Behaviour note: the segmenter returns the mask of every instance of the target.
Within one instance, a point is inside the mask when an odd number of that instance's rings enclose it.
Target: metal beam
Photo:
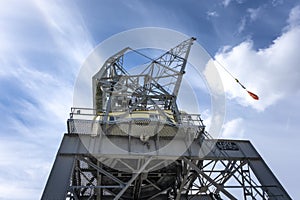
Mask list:
[[[85,162],[89,165],[97,170],[101,171],[100,172],[108,177],[118,183],[122,186],[126,185],[125,184],[124,182],[119,179],[103,169],[97,166],[97,165],[86,159],[81,157],[81,158],[78,159],[81,160]]]
[[[274,200],[278,198],[288,200],[292,200],[292,199],[283,187],[275,176],[270,169],[262,159],[260,160],[251,160],[249,161],[249,165],[251,169],[257,178],[260,183],[264,186],[263,189],[268,195],[270,200]]]
[[[63,156],[58,154],[56,157],[55,161],[50,174],[48,180],[41,198],[42,200],[55,199],[65,199],[70,185],[70,178],[72,173],[75,157],[76,156]]]
[[[102,137],[98,136],[92,137],[89,135],[65,134],[60,152],[62,154],[71,154],[88,155],[92,154],[96,157],[121,158],[123,159],[128,158],[138,158],[138,156],[144,157],[144,155],[147,155],[155,157],[159,159],[169,159],[178,158],[178,153],[170,149],[177,149],[179,145],[185,145],[184,140],[176,140],[176,139],[160,137],[159,141],[155,141],[161,146],[169,143],[170,150],[166,150],[163,153],[161,150],[155,151],[155,145],[151,145],[150,149],[144,148],[144,144],[140,142],[139,138],[131,137],[131,151],[138,152],[140,153],[131,154],[128,148],[128,137],[116,137],[107,135]],[[198,157],[204,154],[203,153],[198,141],[194,140],[190,146],[191,152],[183,152],[183,156],[188,156],[194,159],[203,160],[226,160],[229,158],[232,160],[255,159],[253,160],[261,159],[260,155],[255,151],[249,141],[238,140],[225,140],[227,141],[231,141],[235,143],[239,146],[239,150],[235,151],[227,151],[226,155],[222,154],[223,151],[214,146],[210,152],[209,151],[205,157]],[[202,146],[206,146],[216,142],[218,140],[209,140],[207,139],[203,141]],[[170,143],[172,141],[175,143]]]
[[[145,170],[145,169],[152,159],[152,157],[150,157],[141,167],[138,171],[137,173],[133,174],[132,178],[129,180],[125,186],[118,194],[114,199],[114,200],[118,200],[128,188],[137,177],[139,176],[141,172]]]
[[[239,149],[231,150],[221,149],[215,146],[210,153],[203,157],[199,157],[200,148],[197,139],[192,143],[190,152],[186,152],[180,157],[173,155],[172,152],[156,152],[152,153],[153,149],[143,148],[143,144],[135,138],[132,138],[132,147],[135,152],[141,149],[140,153],[130,153],[114,151],[109,145],[115,143],[124,148],[128,148],[127,139],[124,137],[107,137],[104,139],[97,136],[93,137],[89,135],[66,134],[63,139],[53,167],[43,194],[42,199],[65,199],[66,195],[70,196],[72,192],[69,188],[71,185],[72,170],[74,174],[74,160],[79,157],[81,161],[96,169],[102,176],[115,181],[116,185],[120,184],[119,188],[111,186],[116,188],[114,196],[120,198],[124,195],[128,188],[133,186],[133,183],[140,174],[141,167],[134,167],[138,172],[128,176],[126,179],[122,176],[112,174],[85,157],[95,156],[95,159],[110,159],[121,162],[128,160],[139,160],[144,159],[146,163],[143,165],[144,170],[151,171],[158,163],[170,161],[178,159],[183,160],[193,169],[189,172],[197,174],[202,178],[206,180],[209,187],[213,187],[225,195],[232,197],[230,193],[230,187],[225,186],[229,179],[233,178],[238,180],[235,173],[240,173],[239,171],[244,164],[248,164],[257,179],[254,180],[258,185],[248,183],[249,179],[244,180],[259,194],[263,193],[268,195],[270,199],[280,198],[289,200],[291,199],[278,181],[256,151],[249,141],[233,140],[220,140],[225,142],[234,143]],[[210,170],[215,173],[221,173],[226,172],[221,179],[220,175],[216,177],[207,173],[209,171],[209,162],[212,166],[215,161],[222,163],[225,168],[221,170],[217,169]],[[114,193],[107,187],[99,182],[93,190],[98,190],[102,187],[106,192]],[[177,185],[184,191],[186,189],[191,190],[192,184],[187,183],[184,185]],[[207,161],[208,163],[197,167],[194,161]],[[226,165],[225,161],[237,162],[241,162],[240,165]],[[162,144],[168,142],[168,139],[162,137],[160,140]],[[202,145],[213,142],[215,140],[204,140]],[[155,192],[160,193],[159,188],[153,187]],[[244,187],[242,183],[238,182],[239,187]],[[126,183],[129,177],[131,178],[130,182]],[[181,144],[179,140],[177,145]],[[147,159],[151,156],[151,160]],[[175,193],[179,192],[176,189]],[[145,157],[148,152],[146,159]]]
[[[224,188],[222,185],[220,185],[217,183],[211,178],[202,171],[193,163],[188,159],[185,157],[183,157],[183,160],[196,171],[200,174],[213,185],[220,191],[225,195],[232,200],[237,200],[233,195],[226,190]]]
[[[181,196],[181,194],[186,183],[187,179],[189,176],[190,171],[191,167],[192,166],[189,166],[187,172],[183,178],[179,189],[177,192],[176,200],[180,200]]]

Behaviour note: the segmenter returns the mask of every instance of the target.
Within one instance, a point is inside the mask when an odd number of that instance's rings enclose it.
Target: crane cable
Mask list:
[[[221,66],[225,71],[226,72],[243,88],[254,100],[259,100],[259,96],[252,92],[248,90],[247,89],[242,83],[227,70],[225,66],[221,64],[218,60],[214,59],[213,60],[219,64],[219,66]],[[152,61],[152,62],[155,61],[155,60],[138,51],[131,48],[129,48],[133,51],[142,56],[143,56],[148,59]],[[213,58],[211,54],[207,51],[205,50],[209,55],[212,58]]]
[[[252,92],[248,90],[247,89],[237,78],[232,75],[233,74],[229,72],[218,60],[214,59],[214,61],[218,63],[225,71],[226,72],[241,86],[244,90],[246,90],[247,93],[255,100],[259,100],[259,96]]]

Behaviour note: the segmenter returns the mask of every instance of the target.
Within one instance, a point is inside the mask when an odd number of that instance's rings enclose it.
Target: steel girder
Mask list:
[[[219,199],[291,199],[287,193],[256,151],[249,141],[219,140],[210,153],[203,157],[199,157],[199,149],[195,147],[200,145],[195,142],[191,145],[191,150],[186,152],[181,156],[174,158],[174,155],[138,155],[129,153],[117,156],[111,152],[107,152],[102,148],[93,146],[93,142],[97,138],[86,135],[82,138],[74,134],[66,134],[63,140],[50,175],[42,197],[44,199],[144,199]],[[82,141],[84,138],[89,140],[90,147],[85,146]],[[120,165],[132,171],[121,171],[117,169]],[[203,143],[209,143],[209,140],[204,140]],[[164,167],[157,168],[162,163]],[[108,167],[105,165],[111,163]]]

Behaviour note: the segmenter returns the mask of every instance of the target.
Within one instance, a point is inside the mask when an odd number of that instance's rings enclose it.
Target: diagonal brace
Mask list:
[[[125,186],[118,194],[114,199],[114,200],[118,200],[124,193],[133,182],[140,174],[141,172],[142,174],[142,170],[143,172],[152,159],[152,157],[150,157],[142,166],[138,171],[138,172],[134,174],[130,180],[129,180]]]
[[[232,200],[237,200],[234,196],[225,189],[224,188],[222,185],[220,185],[217,183],[211,178],[196,166],[195,164],[185,157],[183,157],[183,160],[191,167],[197,172],[200,174],[213,185],[220,191],[225,195]]]
[[[125,183],[113,175],[101,168],[96,165],[90,161],[84,158],[78,158],[81,160],[85,162],[89,165],[97,170],[101,171],[100,172],[116,182],[123,186],[125,185]]]

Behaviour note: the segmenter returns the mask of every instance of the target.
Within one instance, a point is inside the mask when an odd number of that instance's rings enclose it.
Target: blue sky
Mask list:
[[[193,37],[212,55],[222,63],[249,88],[260,95],[261,101],[252,101],[236,83],[220,70],[226,91],[226,117],[221,135],[226,138],[249,139],[257,149],[286,189],[293,198],[300,197],[298,186],[300,177],[297,171],[300,167],[298,144],[300,140],[299,132],[300,88],[299,48],[300,40],[300,2],[291,0],[229,0],[209,1],[189,0],[181,1],[154,0],[70,1],[40,1],[36,0],[18,1],[0,1],[0,111],[2,115],[0,122],[0,199],[38,199],[42,192],[63,134],[66,130],[66,122],[73,100],[73,89],[76,77],[84,60],[97,44],[112,35],[129,29],[153,26],[173,29]]]

